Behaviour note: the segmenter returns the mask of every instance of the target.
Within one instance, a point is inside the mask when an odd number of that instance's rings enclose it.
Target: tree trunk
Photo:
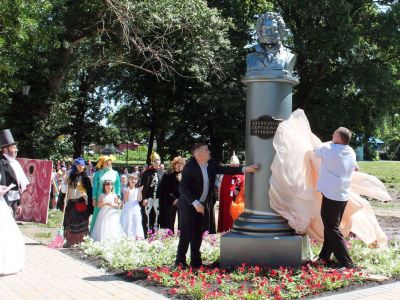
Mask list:
[[[82,71],[80,78],[79,93],[79,98],[76,105],[75,118],[73,122],[74,133],[73,138],[73,147],[74,151],[73,155],[74,159],[83,155],[84,141],[86,137],[87,132],[85,121],[85,115],[87,111],[88,107],[87,108],[88,96],[91,83],[93,78],[93,74],[91,74],[91,70],[87,70],[87,72]]]
[[[150,131],[150,135],[149,139],[147,155],[146,164],[149,165],[150,165],[151,161],[150,157],[153,149],[155,133],[155,127],[153,126],[151,126]]]
[[[165,142],[165,134],[164,130],[157,130],[157,131],[155,134],[155,135],[157,142],[157,153],[160,155],[162,163],[164,163],[166,155]]]
[[[75,140],[73,146],[74,154],[73,152],[73,157],[74,159],[82,156],[83,152],[83,143],[82,139],[78,139],[80,138],[76,139]]]
[[[214,129],[217,124],[213,123],[214,122],[209,121],[207,125],[208,126],[208,130],[210,141],[210,145],[211,154],[212,158],[216,160],[217,162],[221,162],[223,157],[223,138],[218,135]]]

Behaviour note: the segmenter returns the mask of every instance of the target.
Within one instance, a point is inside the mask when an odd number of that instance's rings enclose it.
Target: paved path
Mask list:
[[[384,284],[374,287],[356,290],[351,292],[339,294],[335,294],[331,296],[321,297],[317,300],[354,300],[358,299],[369,300],[400,300],[400,282],[393,282],[395,283]]]
[[[26,237],[26,255],[25,268],[22,272],[12,275],[0,277],[0,300],[94,300],[112,300],[116,299],[131,300],[165,300],[166,298],[133,283],[124,281],[117,277],[106,274],[100,270],[64,254],[59,251],[50,249]],[[370,288],[356,290],[351,292],[317,298],[323,300],[353,300],[357,299],[370,300],[400,300],[400,281],[395,283],[385,284]]]
[[[127,282],[117,277],[106,274],[100,270],[64,254],[59,251],[51,249],[39,244],[33,240],[26,238],[26,254],[25,269],[17,274],[0,277],[0,300],[94,300],[105,300],[109,299],[138,300],[146,299],[157,300],[165,300],[166,298],[133,283]]]

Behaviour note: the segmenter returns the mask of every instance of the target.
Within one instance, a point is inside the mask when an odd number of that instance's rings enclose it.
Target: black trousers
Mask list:
[[[16,209],[18,205],[18,201],[17,200],[15,201],[9,201],[8,205],[9,203],[9,205],[12,209],[13,214],[13,218],[16,219]]]
[[[150,230],[154,231],[155,229],[156,213],[154,209],[154,207],[150,210],[149,219],[150,217],[149,224],[149,228],[147,227],[147,223],[148,219],[147,215],[143,206],[141,206],[142,221],[142,225],[144,232],[144,234],[147,239],[148,235],[148,231]],[[158,221],[157,223],[159,223]]]
[[[194,206],[190,205],[187,210],[178,209],[180,226],[179,224],[180,235],[175,264],[177,265],[181,264],[186,266],[186,254],[188,250],[189,244],[191,250],[190,254],[191,260],[190,265],[197,268],[201,266],[202,262],[200,250],[202,240],[204,216],[196,211]]]
[[[329,260],[332,253],[333,253],[341,265],[345,267],[351,267],[353,263],[350,257],[342,234],[339,228],[343,213],[347,204],[347,201],[337,201],[329,199],[323,196],[321,210],[321,217],[323,222],[324,228],[324,241],[323,246],[319,255],[319,258],[325,260]]]
[[[174,205],[167,204],[169,205],[165,205],[164,210],[164,215],[163,213],[164,218],[163,223],[161,227],[163,228],[167,228],[174,232],[174,226],[176,218],[177,212],[177,207]],[[179,215],[178,217],[178,229],[179,227]]]

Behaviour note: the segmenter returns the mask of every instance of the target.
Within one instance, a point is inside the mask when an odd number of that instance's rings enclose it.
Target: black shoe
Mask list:
[[[190,267],[186,264],[188,263],[175,263],[175,268],[180,268],[182,270],[188,269]]]
[[[315,260],[312,262],[319,264],[320,264],[326,267],[330,268],[334,266],[335,264],[334,260],[328,259],[319,258]]]
[[[344,268],[351,269],[359,270],[362,269],[358,266],[354,264],[348,264],[343,266],[346,267]]]
[[[344,264],[346,265],[342,265],[335,268],[337,271],[342,272],[343,272],[347,270],[352,269],[356,271],[360,271],[361,269],[361,268],[354,264]]]
[[[216,268],[220,268],[220,262],[218,261],[216,261],[214,262],[209,265],[206,266],[210,268],[212,269]]]

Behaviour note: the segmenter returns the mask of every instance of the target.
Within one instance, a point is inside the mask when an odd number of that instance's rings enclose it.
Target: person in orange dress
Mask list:
[[[218,228],[217,232],[223,232],[227,231],[231,229],[233,225],[233,220],[230,211],[231,206],[237,195],[242,187],[244,183],[244,174],[238,174],[236,175],[223,175],[219,195],[219,207]],[[234,153],[230,160],[229,166],[236,167],[240,165],[238,157]]]

